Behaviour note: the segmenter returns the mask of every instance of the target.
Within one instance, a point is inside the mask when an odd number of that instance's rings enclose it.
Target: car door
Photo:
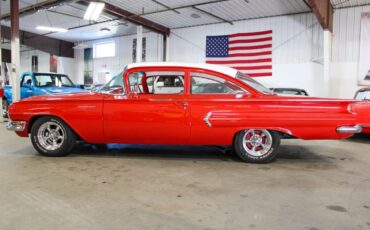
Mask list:
[[[252,95],[244,88],[231,79],[224,78],[221,74],[211,73],[212,74],[202,71],[193,71],[189,73],[189,80],[190,84],[189,88],[188,101],[191,112],[191,134],[190,143],[200,145],[227,145],[231,144],[235,133],[238,127],[233,125],[238,114],[248,111],[249,102],[248,101]]]
[[[33,96],[33,87],[34,85],[32,75],[28,73],[27,73],[23,75],[21,79],[22,79],[21,82],[21,99],[27,98]]]
[[[185,77],[185,72],[176,70],[165,70],[147,69],[144,71],[134,71],[125,74],[127,93],[123,96],[108,95],[104,103],[104,128],[106,138],[111,142],[146,144],[184,144],[188,143],[190,132],[190,112],[185,99],[185,94],[184,85],[178,87],[177,92],[166,93],[154,92],[156,87],[154,79],[161,77]],[[162,88],[161,92],[166,92]],[[165,85],[160,86],[165,88]]]

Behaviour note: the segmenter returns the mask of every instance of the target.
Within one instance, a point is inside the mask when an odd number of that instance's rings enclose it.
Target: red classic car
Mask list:
[[[36,150],[45,156],[65,156],[74,148],[76,140],[80,139],[92,144],[119,143],[142,144],[207,145],[233,145],[236,152],[243,161],[261,163],[271,161],[276,155],[282,138],[321,139],[339,139],[349,137],[355,133],[361,132],[362,128],[370,125],[370,104],[366,102],[359,102],[352,100],[326,99],[303,97],[283,97],[276,95],[253,79],[234,69],[217,65],[173,63],[142,63],[128,65],[123,72],[101,87],[98,92],[93,92],[39,96],[26,99],[9,106],[10,120],[7,128],[16,132],[19,136],[26,137],[31,136],[31,140]]]

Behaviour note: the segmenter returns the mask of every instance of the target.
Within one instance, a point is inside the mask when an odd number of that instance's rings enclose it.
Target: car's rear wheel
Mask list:
[[[2,114],[3,118],[8,118],[8,109],[9,105],[7,100],[4,98],[2,100],[3,105],[2,103],[2,107],[3,111]]]
[[[235,151],[240,158],[245,162],[258,163],[267,163],[271,161],[276,157],[278,149],[280,145],[280,134],[277,132],[264,129],[250,129],[239,132],[236,136],[234,142],[234,147]]]
[[[49,117],[42,117],[35,121],[31,129],[31,140],[34,147],[39,153],[46,156],[57,157],[64,156],[68,155],[75,145],[76,141],[76,135],[72,129],[63,121],[57,118],[47,116]]]

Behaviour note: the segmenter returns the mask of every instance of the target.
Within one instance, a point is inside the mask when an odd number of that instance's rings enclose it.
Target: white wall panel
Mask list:
[[[136,35],[132,35],[128,36],[125,36],[107,39],[86,42],[82,43],[92,48],[94,44],[114,40],[116,43],[116,56],[111,58],[98,58],[93,60],[93,74],[94,82],[97,82],[98,80],[99,73],[104,72],[109,72],[109,75],[113,76],[117,74],[122,71],[127,64],[132,63],[132,55],[133,39],[136,38]],[[158,44],[161,43],[157,40],[162,38],[162,36],[156,33],[150,32],[148,33],[143,33],[143,35],[146,39],[146,61],[154,62],[155,61],[159,61],[160,59],[162,50],[158,49]],[[84,67],[84,49],[75,49],[76,71],[76,77],[75,81],[78,83],[83,83],[84,79],[83,75]]]
[[[358,61],[359,53],[360,29],[361,12],[370,12],[370,5],[367,6],[355,7],[340,9],[335,10],[334,14],[333,35],[333,49],[332,56],[333,62],[343,62]]]
[[[219,24],[188,28],[176,29],[172,30],[172,34],[170,38],[170,61],[181,61],[204,62],[205,58],[205,44],[207,35],[222,35],[243,32],[249,32],[273,29],[273,60],[274,64],[285,63],[297,63],[310,62],[318,58],[322,57],[322,30],[313,14],[308,13],[294,15],[275,17],[235,22],[234,25],[224,24]]]
[[[337,97],[352,98],[357,90],[362,87],[357,84],[360,37],[360,30],[361,12],[370,12],[370,7],[368,4],[367,6],[353,7],[350,8],[336,9],[334,13],[332,59],[330,86],[330,95],[333,97]]]

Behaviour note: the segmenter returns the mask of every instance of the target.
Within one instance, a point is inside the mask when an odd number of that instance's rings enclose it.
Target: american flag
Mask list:
[[[252,77],[267,77],[272,76],[272,30],[266,30],[268,31],[263,31],[247,33],[241,33],[218,36],[206,36],[206,63],[223,65],[235,68],[247,74]]]

